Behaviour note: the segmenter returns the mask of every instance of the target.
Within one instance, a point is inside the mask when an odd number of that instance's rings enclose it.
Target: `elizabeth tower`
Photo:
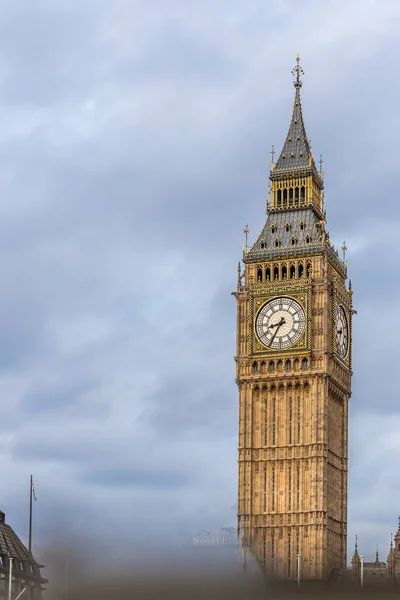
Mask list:
[[[261,564],[266,573],[279,579],[296,579],[298,568],[302,579],[324,579],[335,569],[346,568],[348,443],[348,403],[351,393],[351,367],[352,295],[351,284],[346,286],[347,271],[344,244],[341,258],[331,243],[326,226],[322,168],[316,168],[303,122],[300,93],[302,70],[298,59],[293,71],[295,92],[293,113],[288,133],[278,160],[271,162],[267,219],[253,247],[247,247],[247,227],[243,274],[239,263],[236,297],[237,311],[236,379],[239,390],[239,444],[238,525],[244,545]]]

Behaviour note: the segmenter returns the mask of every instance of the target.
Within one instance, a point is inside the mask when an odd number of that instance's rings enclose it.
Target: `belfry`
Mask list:
[[[288,133],[276,163],[271,162],[267,218],[254,244],[245,246],[243,257],[244,270],[239,262],[236,296],[237,309],[236,381],[239,389],[238,526],[244,545],[260,563],[266,574],[281,580],[295,580],[300,573],[302,579],[326,579],[333,570],[346,568],[347,525],[348,403],[351,393],[351,332],[353,312],[351,283],[346,285],[347,271],[344,243],[341,257],[331,243],[326,225],[322,160],[317,170],[305,129],[300,98],[302,69],[298,58],[293,72],[295,93],[293,111]]]

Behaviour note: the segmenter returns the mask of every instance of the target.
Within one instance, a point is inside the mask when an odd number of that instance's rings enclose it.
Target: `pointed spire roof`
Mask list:
[[[380,565],[379,556],[379,549],[377,544],[376,549],[376,553],[375,566],[379,566]]]
[[[352,559],[352,563],[360,561],[360,558],[358,552],[358,537],[356,534],[355,538],[355,542],[354,551]]]
[[[307,137],[302,112],[300,92],[302,85],[300,75],[304,73],[300,65],[300,58],[297,54],[296,67],[291,71],[295,78],[294,83],[295,91],[295,95],[292,118],[286,139],[279,157],[274,167],[274,171],[278,170],[297,169],[303,167],[312,167],[316,170],[315,164],[311,152],[310,143]]]
[[[393,539],[393,534],[391,534],[391,538],[390,547],[389,553],[387,559],[388,563],[389,563],[393,560],[394,556]]]

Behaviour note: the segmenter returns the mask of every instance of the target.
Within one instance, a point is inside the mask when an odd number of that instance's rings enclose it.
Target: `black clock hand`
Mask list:
[[[271,328],[271,329],[277,327],[281,326],[281,325],[285,324],[284,317],[282,317],[280,322],[273,324],[272,324],[268,327]]]
[[[275,338],[279,329],[285,322],[284,318],[282,317],[280,322],[275,325],[276,328],[274,334],[271,339],[269,345],[270,347]]]

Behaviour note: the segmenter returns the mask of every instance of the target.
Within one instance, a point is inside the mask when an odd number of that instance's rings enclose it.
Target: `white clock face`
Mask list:
[[[336,327],[336,344],[338,353],[342,358],[346,357],[348,349],[348,327],[345,312],[342,306],[338,306],[336,310],[336,317],[335,321]]]
[[[259,312],[256,319],[256,331],[259,339],[263,345],[272,349],[285,349],[295,344],[300,338],[304,332],[306,321],[304,310],[298,302],[291,298],[285,297],[276,298],[266,303]]]

